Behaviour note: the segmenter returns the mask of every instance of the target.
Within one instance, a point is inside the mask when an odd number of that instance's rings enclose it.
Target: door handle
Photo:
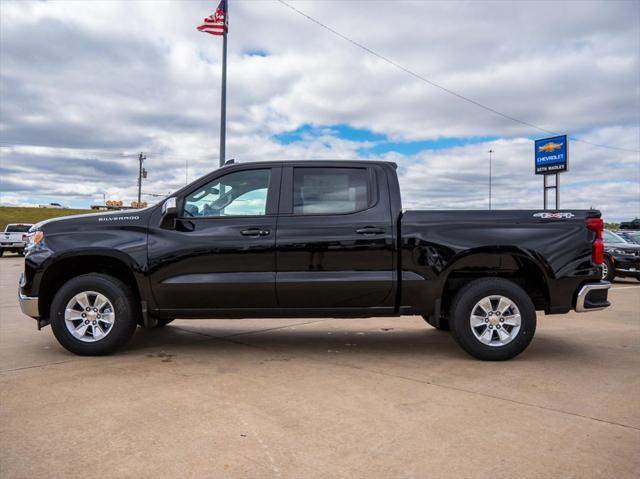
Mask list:
[[[373,227],[370,226],[362,228],[356,230],[356,233],[365,235],[372,234],[384,234],[385,230],[381,228]]]
[[[270,230],[263,230],[259,228],[250,228],[241,231],[240,234],[244,236],[252,236],[256,237],[259,236],[266,236],[270,234]]]

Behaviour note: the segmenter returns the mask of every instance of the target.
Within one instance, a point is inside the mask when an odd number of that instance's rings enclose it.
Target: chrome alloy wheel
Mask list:
[[[65,311],[65,324],[69,332],[77,339],[84,342],[95,342],[100,340],[107,336],[113,328],[115,317],[114,309],[110,301],[105,296],[100,293],[92,291],[86,291],[77,294],[68,302]]]
[[[606,279],[608,275],[608,267],[606,261],[603,261],[601,265],[602,277],[602,279]]]
[[[492,295],[484,298],[477,302],[473,308],[470,318],[470,326],[473,333],[478,340],[484,344],[490,346],[495,347],[507,345],[514,340],[521,328],[521,317],[520,312],[515,303],[508,298],[500,295]]]

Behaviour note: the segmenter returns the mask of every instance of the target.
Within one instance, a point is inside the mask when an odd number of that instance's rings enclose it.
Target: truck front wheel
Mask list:
[[[63,347],[77,355],[106,355],[125,345],[130,339],[135,331],[139,313],[133,293],[124,283],[113,277],[100,274],[87,274],[71,279],[61,287],[53,299],[50,312],[50,321],[54,335]]]
[[[459,291],[453,301],[449,318],[452,333],[455,339],[466,352],[481,360],[506,360],[514,357],[524,351],[531,341],[536,330],[536,314],[534,305],[527,293],[519,286],[511,281],[499,278],[482,278],[469,283]]]

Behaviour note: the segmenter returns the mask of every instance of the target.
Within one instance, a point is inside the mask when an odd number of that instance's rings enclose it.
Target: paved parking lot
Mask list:
[[[14,295],[23,259],[6,255],[0,261],[0,474],[3,478],[72,477],[183,477],[203,478],[238,477],[265,478],[501,477],[636,478],[640,464],[640,282],[618,282],[610,294],[614,306],[605,312],[539,318],[537,337],[526,352],[514,360],[502,363],[479,362],[466,355],[447,334],[433,329],[416,317],[363,320],[297,320],[177,321],[162,330],[146,331],[139,329],[129,347],[114,357],[79,358],[59,347],[49,328],[37,332],[34,321],[21,315]]]

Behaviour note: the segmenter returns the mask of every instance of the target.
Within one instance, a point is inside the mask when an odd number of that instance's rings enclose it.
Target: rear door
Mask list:
[[[284,308],[366,308],[383,305],[390,295],[394,279],[393,260],[393,229],[385,173],[372,165],[362,167],[344,166],[288,166],[283,168],[283,174],[276,244],[276,259],[278,267],[276,285],[279,305]]]

